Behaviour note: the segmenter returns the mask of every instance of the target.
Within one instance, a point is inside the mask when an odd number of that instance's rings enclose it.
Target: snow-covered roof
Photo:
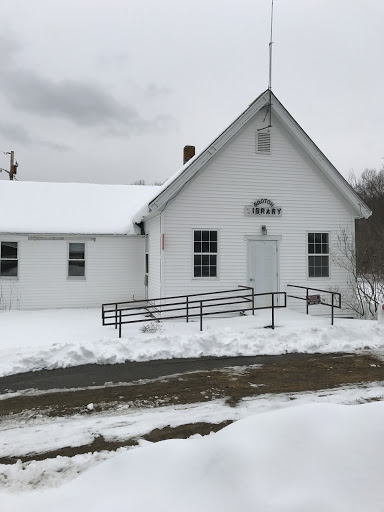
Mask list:
[[[52,233],[79,234],[134,234],[134,223],[139,222],[148,211],[148,204],[159,192],[160,187],[154,186],[122,185],[104,185],[80,183],[56,183],[8,181],[0,181],[0,233],[23,233],[48,234]]]

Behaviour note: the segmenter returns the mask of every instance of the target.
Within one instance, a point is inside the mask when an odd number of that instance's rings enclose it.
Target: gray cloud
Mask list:
[[[0,52],[2,59],[2,66],[6,66],[10,64],[14,59],[15,55],[17,55],[22,48],[22,44],[14,37],[10,34],[6,35],[8,36],[0,35]]]
[[[69,146],[64,144],[57,143],[52,141],[45,140],[41,140],[40,139],[39,144],[50,149],[61,152],[65,152],[70,150],[73,149]]]
[[[160,85],[153,82],[152,82],[150,83],[149,83],[145,90],[145,93],[149,96],[155,97],[167,95],[171,94],[172,90],[168,87],[164,85]]]
[[[109,128],[111,132],[122,132],[126,134],[136,134],[165,128],[165,120],[171,117],[164,115],[154,119],[144,119],[134,108],[122,104],[110,94],[96,85],[67,80],[57,82],[40,76],[29,70],[9,69],[5,72],[0,73],[0,91],[14,108],[43,117],[51,117],[65,119],[83,127],[98,127]]]
[[[71,149],[70,146],[63,144],[57,143],[53,141],[45,140],[41,140],[33,138],[28,130],[23,126],[17,124],[11,123],[6,124],[2,123],[0,126],[0,134],[5,140],[11,144],[12,148],[17,144],[20,144],[25,146],[33,144],[38,144],[53,150],[60,151],[67,151]]]
[[[148,121],[148,120],[141,119],[135,126],[135,131],[131,131],[132,134],[147,134],[155,132],[174,130],[179,126],[176,120],[173,116],[162,115],[158,115]],[[103,133],[111,136],[124,137],[126,138],[128,134],[127,133],[126,127],[122,126],[115,125],[104,127]]]
[[[122,106],[116,99],[96,86],[73,81],[66,81],[56,82],[42,77],[31,71],[12,69],[2,74],[0,87],[1,91],[13,107],[41,116],[59,117],[68,119],[79,125],[86,126],[100,125],[112,122],[128,125],[140,122],[140,118],[134,109]]]
[[[32,141],[31,137],[29,133],[23,126],[11,123],[2,123],[0,126],[0,133],[5,139],[13,142],[22,144],[26,145],[31,143]]]
[[[73,80],[64,80],[56,81],[28,69],[22,69],[16,66],[14,56],[21,53],[22,45],[11,37],[0,36],[0,53],[5,56],[4,64],[0,71],[0,92],[11,106],[18,110],[41,117],[63,119],[67,120],[81,127],[100,127],[105,133],[131,135],[166,129],[168,123],[174,119],[170,116],[164,115],[149,119],[144,119],[134,107],[123,104],[101,86],[93,83],[89,83]],[[156,96],[170,93],[168,88],[151,83],[144,89],[145,95]],[[30,142],[27,132],[15,129],[15,137],[19,142],[26,143]],[[62,146],[50,142],[57,149]]]
[[[130,60],[127,54],[123,53],[116,53],[114,54],[101,55],[96,59],[97,65],[98,65],[104,66],[102,67],[108,66],[112,68],[119,68],[123,65],[127,65],[128,64]]]

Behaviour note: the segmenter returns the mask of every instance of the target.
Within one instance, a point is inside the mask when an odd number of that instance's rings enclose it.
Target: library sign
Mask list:
[[[244,211],[245,216],[282,216],[282,208],[276,206],[271,200],[263,198],[256,201],[250,206],[245,206]]]

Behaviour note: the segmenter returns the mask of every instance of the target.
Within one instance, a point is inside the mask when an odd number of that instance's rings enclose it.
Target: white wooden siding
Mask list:
[[[148,286],[147,299],[153,299],[161,297],[161,249],[162,251],[161,242],[161,215],[158,215],[145,223],[145,231],[148,237],[149,266],[148,279]]]
[[[26,309],[76,307],[97,307],[106,302],[130,300],[134,297],[140,299],[144,298],[144,237],[97,237],[91,240],[87,236],[83,241],[80,236],[71,241],[85,242],[86,250],[86,279],[73,279],[67,277],[68,259],[68,244],[70,240],[28,240],[27,236],[0,235],[0,240],[17,241],[19,262],[18,280],[0,278],[0,308],[5,309]]]
[[[337,287],[343,290],[346,284],[346,272],[331,263],[331,277],[327,279],[309,279],[307,275],[307,232],[329,232],[332,244],[336,242],[338,232],[343,228],[354,230],[354,213],[351,207],[332,186],[282,126],[274,118],[271,139],[271,154],[257,154],[255,145],[257,129],[263,126],[264,113],[260,113],[206,165],[168,205],[163,212],[166,244],[163,253],[163,292],[165,296],[232,288],[247,282],[247,236],[261,235],[261,225],[267,225],[268,235],[281,235],[280,252],[280,290],[285,292],[287,283],[326,289]],[[192,266],[193,244],[193,229],[219,229],[219,254],[218,279],[194,279]],[[261,198],[268,198],[283,210],[282,217],[245,217],[243,208]],[[302,309],[305,305],[299,301],[289,301],[291,307]],[[323,307],[314,308],[310,312],[325,312]]]

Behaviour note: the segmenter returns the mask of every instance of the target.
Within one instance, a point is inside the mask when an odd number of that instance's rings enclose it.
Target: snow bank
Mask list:
[[[287,511],[340,512],[382,511],[384,507],[382,487],[384,472],[382,461],[384,456],[384,402],[350,406],[321,405],[317,404],[290,408],[257,415],[234,423],[216,434],[197,439],[166,441],[122,453],[94,467],[58,488],[15,494],[0,492],[1,507],[8,512],[49,512],[82,511],[85,507],[94,512],[133,510],[137,512],[157,511],[212,512],[254,511],[283,512]]]
[[[12,215],[0,214],[0,232],[31,233],[130,234],[134,234],[133,222],[141,220],[142,216],[148,212],[148,203],[159,193],[160,187],[154,186],[114,185],[102,185],[82,183],[52,183],[32,182],[0,181],[1,211],[6,212],[12,212]]]
[[[138,325],[123,326],[123,336],[120,340],[114,327],[101,327],[100,309],[85,310],[13,311],[0,313],[0,376],[16,373],[44,369],[62,368],[90,363],[103,364],[121,363],[127,361],[145,361],[157,359],[184,358],[208,356],[230,356],[289,353],[294,352],[319,353],[336,352],[348,352],[365,348],[380,349],[384,348],[384,327],[380,327],[375,321],[337,319],[333,328],[328,318],[311,317],[288,310],[278,310],[276,318],[277,327],[274,331],[263,327],[270,323],[270,312],[261,310],[255,316],[220,319],[204,319],[204,331],[200,333],[198,323],[164,323],[160,333],[142,333]]]
[[[43,486],[48,487],[56,487],[63,483],[63,480],[70,480],[77,477],[80,473],[105,460],[115,456],[115,452],[103,451],[99,452],[76,455],[72,457],[58,457],[41,461],[34,461],[23,463],[20,460],[15,464],[10,465],[0,464],[0,488],[11,490],[14,492],[35,488]],[[124,448],[119,448],[116,453],[119,453],[127,450]]]

